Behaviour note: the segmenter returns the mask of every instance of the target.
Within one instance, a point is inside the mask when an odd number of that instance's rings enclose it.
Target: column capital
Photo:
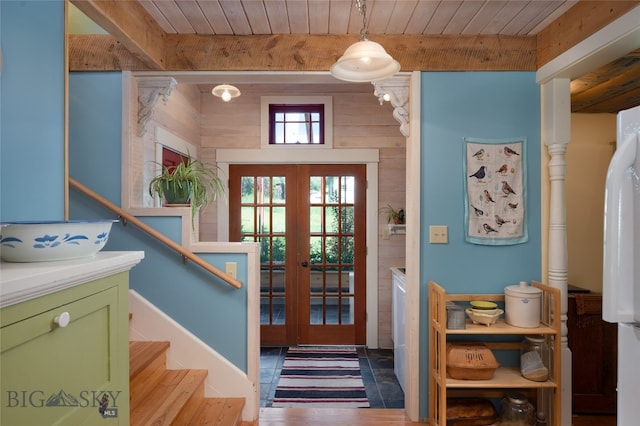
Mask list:
[[[543,142],[549,147],[553,145],[567,145],[571,137],[571,109],[570,80],[567,78],[555,78],[541,85],[542,115],[542,124],[543,122],[542,134]]]

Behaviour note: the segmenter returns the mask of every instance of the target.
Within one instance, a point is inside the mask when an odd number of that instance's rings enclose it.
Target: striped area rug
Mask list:
[[[361,374],[356,348],[330,347],[290,347],[287,352],[273,402],[272,407],[295,407],[299,406],[312,407],[370,407]]]

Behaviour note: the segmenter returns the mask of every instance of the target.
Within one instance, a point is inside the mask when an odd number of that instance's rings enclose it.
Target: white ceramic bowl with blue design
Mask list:
[[[13,262],[38,262],[68,260],[95,256],[107,243],[112,224],[118,220],[72,220],[65,221],[0,222],[0,256],[4,261]]]

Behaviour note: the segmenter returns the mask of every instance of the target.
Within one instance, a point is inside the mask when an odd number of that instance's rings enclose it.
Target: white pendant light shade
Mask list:
[[[228,102],[233,98],[240,96],[241,92],[237,87],[230,85],[225,84],[216,86],[212,89],[212,95],[222,98],[223,101]]]
[[[391,77],[397,73],[401,67],[399,63],[388,54],[380,44],[367,39],[363,39],[348,47],[342,57],[331,67],[330,72],[335,78],[346,81],[355,82],[368,82],[380,80]]]

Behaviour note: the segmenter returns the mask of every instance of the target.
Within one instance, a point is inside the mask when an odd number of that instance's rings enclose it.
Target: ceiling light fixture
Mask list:
[[[336,63],[331,66],[330,72],[335,78],[346,81],[355,82],[368,82],[380,80],[391,77],[399,71],[401,67],[399,63],[389,55],[381,45],[368,39],[368,28],[366,14],[366,7],[365,0],[356,0],[356,5],[363,19],[363,25],[360,32],[361,36],[361,40],[348,47],[343,55]]]
[[[241,92],[237,87],[230,85],[225,84],[216,86],[212,90],[213,95],[221,98],[225,102],[229,102],[233,98],[240,96]]]

